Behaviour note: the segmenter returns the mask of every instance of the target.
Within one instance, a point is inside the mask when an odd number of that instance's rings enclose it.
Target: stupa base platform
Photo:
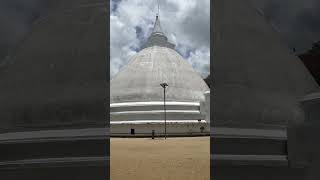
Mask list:
[[[165,136],[165,124],[163,120],[159,121],[152,120],[148,121],[144,120],[142,121],[119,121],[111,122],[110,136],[113,137],[152,137],[152,133],[154,130],[154,137],[161,137]],[[197,120],[167,120],[166,125],[166,131],[167,129],[166,135],[172,137],[195,136],[206,136],[210,135],[210,125],[204,120],[199,121]]]

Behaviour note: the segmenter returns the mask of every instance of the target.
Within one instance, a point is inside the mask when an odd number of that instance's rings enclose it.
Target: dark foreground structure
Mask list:
[[[240,180],[271,180],[295,179],[299,180],[308,179],[319,179],[319,164],[320,152],[317,138],[320,127],[320,102],[319,87],[301,61],[295,56],[289,53],[288,49],[281,43],[279,35],[265,19],[262,12],[254,8],[251,0],[213,0],[213,43],[214,53],[212,65],[213,87],[211,87],[211,107],[213,107],[211,111],[211,157],[212,179],[225,180],[235,179]]]
[[[108,95],[107,88],[108,72],[107,68],[108,32],[109,28],[107,23],[108,13],[107,0],[46,0],[49,8],[47,12],[33,24],[31,32],[10,55],[5,64],[0,67],[0,153],[0,179],[10,180],[17,179],[44,179],[48,180],[59,179],[106,179],[108,174],[108,130],[106,104]]]

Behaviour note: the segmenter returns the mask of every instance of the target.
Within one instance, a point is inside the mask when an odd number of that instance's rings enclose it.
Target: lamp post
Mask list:
[[[169,85],[166,83],[161,83],[160,85],[164,90],[164,114],[165,128],[165,140],[166,138],[166,106],[165,102],[166,98],[165,99],[166,95],[165,97],[166,89],[166,87]]]

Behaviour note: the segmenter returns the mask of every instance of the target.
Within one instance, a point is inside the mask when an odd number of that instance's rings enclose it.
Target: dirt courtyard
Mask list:
[[[165,140],[161,138],[157,138],[153,140],[150,138],[111,138],[110,166],[111,180],[124,180],[128,179],[133,180],[210,180],[210,137],[194,137],[172,138],[172,137]]]

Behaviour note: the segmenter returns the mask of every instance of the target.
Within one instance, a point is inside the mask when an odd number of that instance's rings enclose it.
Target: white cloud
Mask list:
[[[192,66],[204,75],[208,75],[210,71],[210,67],[208,62],[210,62],[210,48],[204,47],[203,47],[195,50],[195,52],[191,52],[190,55],[187,60],[188,60],[189,64],[190,62]]]
[[[178,51],[188,60],[199,73],[204,77],[209,74],[209,69],[210,57],[210,0],[159,0],[160,4],[160,18],[162,28],[171,42],[175,43]],[[129,61],[131,56],[136,53],[136,49],[138,49],[141,44],[142,39],[138,39],[136,33],[136,27],[139,26],[142,31],[143,38],[146,39],[151,32],[157,9],[157,0],[122,0],[118,2],[116,11],[111,13],[110,18],[110,31],[111,60],[110,64],[111,78],[120,70],[120,68]],[[111,2],[111,9],[116,2]]]

